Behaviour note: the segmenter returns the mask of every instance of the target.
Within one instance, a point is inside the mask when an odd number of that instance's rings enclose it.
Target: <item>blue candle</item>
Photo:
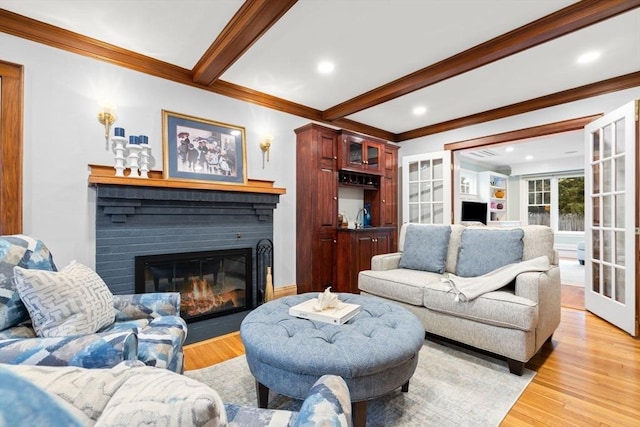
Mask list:
[[[137,144],[139,143],[138,138],[137,136],[131,135],[130,135],[129,139],[129,143],[132,144]]]
[[[114,136],[119,137],[125,137],[125,132],[124,128],[116,127],[114,130]]]
[[[138,143],[141,144],[148,144],[148,136],[144,135],[139,135],[138,139]]]

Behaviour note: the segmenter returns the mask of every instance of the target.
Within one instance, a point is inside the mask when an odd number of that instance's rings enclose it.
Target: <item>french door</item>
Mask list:
[[[636,166],[638,161],[638,101],[634,101],[596,120],[585,127],[585,299],[586,309],[632,335],[637,336],[636,313],[638,254],[637,186],[638,182]]]
[[[451,224],[451,151],[442,151],[403,157],[402,170],[403,223],[446,224]]]

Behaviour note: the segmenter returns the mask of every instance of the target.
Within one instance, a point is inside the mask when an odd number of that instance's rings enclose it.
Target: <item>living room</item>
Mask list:
[[[4,64],[23,66],[22,121],[22,148],[23,152],[21,232],[36,236],[46,242],[60,267],[74,260],[93,268],[96,262],[96,225],[97,197],[95,189],[88,185],[89,165],[114,166],[114,156],[110,141],[105,141],[104,128],[96,119],[105,99],[113,100],[117,117],[112,127],[124,128],[128,135],[147,135],[151,146],[152,170],[163,169],[163,135],[162,110],[170,111],[242,127],[245,131],[247,176],[254,180],[272,181],[274,186],[285,189],[273,213],[274,286],[277,293],[287,293],[296,286],[295,248],[296,244],[296,137],[294,130],[315,120],[260,104],[214,92],[167,78],[154,70],[154,64],[120,66],[118,58],[104,60],[93,54],[83,54],[71,45],[62,48],[53,42],[39,42],[34,34],[19,35],[9,30],[0,33],[0,59]],[[441,151],[446,144],[612,111],[620,106],[640,97],[640,86],[637,82],[626,88],[511,116],[431,134],[400,142],[399,159],[416,154]],[[637,341],[629,337],[621,338],[615,328],[610,332],[622,345],[631,347],[627,358],[637,374],[638,358]],[[598,321],[582,313],[562,312],[577,324],[590,325]],[[260,146],[267,133],[272,138],[267,158]],[[638,381],[629,384],[621,380],[614,387],[630,387],[638,394]],[[596,407],[593,418],[607,419],[603,407]],[[454,103],[462,109],[455,117],[470,115],[460,101]],[[638,72],[637,58],[630,57],[630,71]],[[626,407],[620,411],[627,417],[634,415],[637,409]],[[544,410],[538,408],[531,418],[544,417]],[[545,366],[544,360],[537,359],[532,367]],[[571,364],[570,359],[563,359],[560,364]],[[571,376],[582,375],[580,369]],[[3,68],[3,89],[6,75]],[[596,331],[604,327],[597,323]]]

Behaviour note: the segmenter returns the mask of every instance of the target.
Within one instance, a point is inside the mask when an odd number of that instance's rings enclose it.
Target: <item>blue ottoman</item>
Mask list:
[[[581,241],[577,243],[577,259],[579,263],[579,264],[584,265],[585,261],[585,241]]]
[[[366,402],[402,387],[402,391],[408,391],[408,383],[417,366],[419,350],[423,347],[425,333],[422,324],[416,316],[397,304],[371,296],[347,294],[338,294],[340,301],[362,305],[360,313],[343,325],[337,325],[297,318],[288,314],[289,308],[311,298],[317,298],[318,293],[310,293],[278,299],[260,306],[244,318],[240,329],[241,337],[245,347],[248,366],[257,383],[258,405],[266,409],[269,390],[297,399],[303,399],[316,380],[327,373],[341,376],[347,383],[353,404],[354,426],[364,426],[366,422]]]

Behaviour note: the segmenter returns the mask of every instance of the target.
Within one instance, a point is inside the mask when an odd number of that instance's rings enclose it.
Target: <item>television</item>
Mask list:
[[[480,202],[462,201],[461,221],[474,221],[481,222],[486,225],[487,223],[487,203]]]

